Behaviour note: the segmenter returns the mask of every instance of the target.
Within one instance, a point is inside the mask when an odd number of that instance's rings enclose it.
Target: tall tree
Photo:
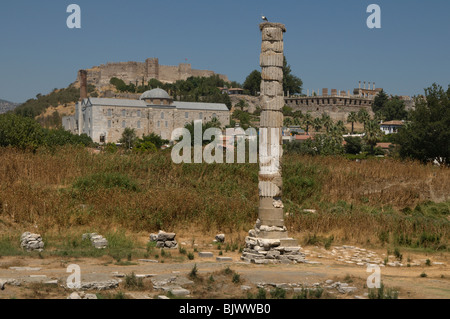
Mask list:
[[[450,84],[446,92],[441,86],[434,84],[429,88],[425,89],[425,97],[417,101],[415,108],[410,114],[410,122],[404,128],[400,129],[398,134],[394,138],[395,142],[401,146],[400,151],[400,156],[404,158],[410,158],[419,160],[425,163],[429,161],[436,161],[443,165],[450,166]]]
[[[322,113],[321,120],[323,127],[325,127],[327,131],[328,133],[333,124],[333,122],[329,114],[325,113]]]
[[[356,112],[353,112],[349,113],[349,114],[347,118],[347,122],[352,124],[351,133],[352,135],[354,132],[354,123],[358,121],[358,116]]]
[[[388,101],[389,99],[388,95],[383,91],[385,90],[381,90],[374,99],[374,101],[372,105],[372,110],[375,114],[376,113],[382,109],[383,109],[385,105]]]
[[[373,153],[375,146],[381,139],[384,134],[381,130],[379,125],[377,121],[373,120],[370,120],[366,122],[365,127],[365,132],[364,139],[367,144],[370,148],[371,153]]]
[[[359,122],[364,124],[364,126],[365,128],[367,124],[370,120],[371,119],[369,114],[366,109],[363,108],[359,110],[358,115],[358,120]]]
[[[135,129],[129,128],[125,128],[119,141],[119,143],[125,144],[126,148],[130,149],[134,146],[138,139],[137,138],[136,132]]]
[[[322,122],[320,118],[315,118],[313,122],[313,126],[315,131],[318,132],[319,132],[322,127]]]
[[[395,97],[387,102],[386,102],[381,112],[382,115],[386,121],[397,120],[404,120],[406,119],[408,114],[406,110],[405,109],[405,103],[397,97]]]
[[[257,70],[253,70],[247,77],[243,85],[244,89],[249,91],[250,95],[255,96],[256,96],[259,91],[260,93],[261,81],[261,72]]]
[[[309,126],[313,125],[313,119],[311,115],[311,113],[307,112],[309,113],[306,113],[303,119],[303,122],[306,127],[306,133],[309,133]]]
[[[283,64],[283,89],[286,94],[289,92],[289,94],[301,94],[302,92],[302,87],[303,83],[301,79],[291,73],[292,71],[290,66],[287,62],[286,57],[284,57]]]

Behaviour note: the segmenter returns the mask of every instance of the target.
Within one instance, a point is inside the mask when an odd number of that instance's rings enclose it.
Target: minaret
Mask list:
[[[281,170],[282,148],[282,136],[281,132],[284,118],[281,110],[284,105],[283,90],[283,61],[284,57],[283,34],[287,30],[283,24],[265,22],[259,25],[262,33],[262,47],[260,59],[262,81],[261,85],[262,107],[259,137],[259,213],[255,228],[249,231],[249,235],[246,239],[246,247],[243,252],[241,259],[246,261],[260,264],[265,263],[292,262],[304,262],[304,256],[301,252],[296,240],[288,237],[288,233],[284,223],[284,207],[281,199],[282,193],[282,174]]]
[[[79,70],[80,90],[80,100],[78,104],[78,133],[80,136],[83,132],[83,125],[84,125],[83,121],[82,106],[83,102],[87,97],[87,71],[85,70]]]

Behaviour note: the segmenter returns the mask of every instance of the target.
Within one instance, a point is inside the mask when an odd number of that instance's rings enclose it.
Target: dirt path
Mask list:
[[[66,267],[70,264],[80,265],[82,282],[117,280],[122,276],[133,272],[138,275],[146,275],[150,286],[149,280],[161,280],[174,277],[185,278],[196,264],[199,275],[205,277],[229,267],[241,276],[242,284],[250,287],[254,290],[263,283],[268,287],[285,284],[289,284],[293,287],[305,286],[310,287],[317,283],[322,287],[326,286],[326,281],[345,282],[350,286],[356,287],[356,291],[344,294],[330,288],[328,296],[339,298],[354,298],[358,296],[366,298],[368,290],[365,285],[368,277],[367,267],[346,261],[337,261],[332,252],[337,250],[333,248],[329,251],[319,248],[308,249],[308,260],[316,262],[312,264],[260,265],[241,263],[239,253],[224,253],[225,256],[234,258],[232,262],[217,262],[215,259],[219,252],[214,251],[214,258],[199,258],[197,255],[193,261],[176,262],[169,259],[156,263],[133,260],[132,265],[124,266],[116,265],[111,257],[70,259],[53,258],[37,259],[22,257],[4,257],[0,259],[0,281],[16,279],[21,285],[6,284],[5,289],[0,291],[0,298],[65,298],[72,292],[59,286],[65,284],[69,274]],[[381,267],[381,279],[385,286],[398,289],[400,298],[450,298],[450,269],[448,265],[449,256],[445,253],[428,256],[424,254],[408,254],[412,266],[393,267],[389,266]],[[242,297],[240,286],[232,286],[224,285],[222,295],[214,295],[225,297],[233,296]],[[165,293],[151,289],[151,292],[129,293],[132,298],[151,298]],[[57,288],[52,291],[43,284],[52,280],[58,280]],[[430,259],[431,266],[426,266],[426,259]],[[382,256],[383,251],[374,252]],[[174,258],[178,252],[173,251]],[[428,276],[421,277],[422,272]]]

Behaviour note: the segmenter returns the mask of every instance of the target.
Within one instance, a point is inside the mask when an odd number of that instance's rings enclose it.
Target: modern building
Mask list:
[[[223,127],[230,123],[230,112],[225,104],[174,101],[166,91],[158,88],[143,93],[138,100],[131,99],[99,98],[86,97],[77,103],[75,115],[63,118],[63,127],[67,130],[80,135],[84,133],[91,137],[94,142],[101,143],[117,143],[120,139],[125,128],[133,128],[139,137],[153,133],[160,135],[164,139],[171,140],[172,132],[177,128],[181,128],[195,120],[201,120],[205,123],[217,118]]]
[[[397,121],[393,120],[395,121],[381,122],[380,127],[383,132],[387,135],[388,134],[394,134],[398,132],[398,128],[399,129],[405,125],[405,122],[403,121]]]

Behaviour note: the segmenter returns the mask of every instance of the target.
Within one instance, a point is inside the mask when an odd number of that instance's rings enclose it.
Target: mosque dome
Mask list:
[[[145,92],[141,95],[140,100],[149,99],[171,99],[171,98],[168,93],[164,90],[159,88],[156,88]]]

